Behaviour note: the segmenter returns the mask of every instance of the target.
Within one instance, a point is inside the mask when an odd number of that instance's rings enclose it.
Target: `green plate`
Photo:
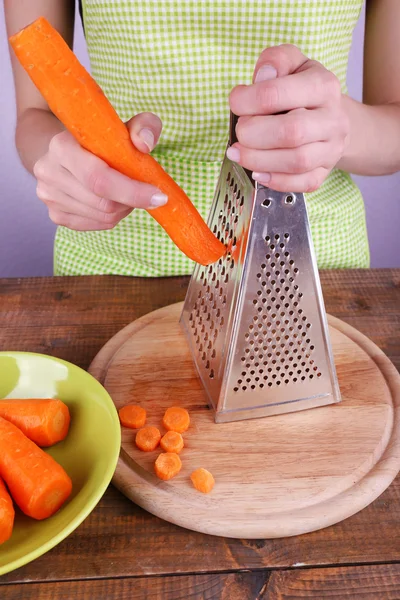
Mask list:
[[[0,352],[0,398],[58,397],[68,405],[71,416],[71,424],[67,439],[47,450],[64,468],[73,481],[73,491],[69,499],[55,515],[44,521],[36,521],[16,511],[15,525],[12,537],[0,547],[0,575],[13,570],[37,558],[55,546],[77,528],[93,509],[104,493],[113,476],[119,455],[121,434],[117,411],[110,397],[102,385],[87,372],[68,362],[44,355],[19,352]]]

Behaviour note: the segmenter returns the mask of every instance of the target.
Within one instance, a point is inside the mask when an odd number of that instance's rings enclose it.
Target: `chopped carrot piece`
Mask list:
[[[166,433],[162,438],[160,444],[161,448],[166,452],[180,453],[184,446],[184,442],[181,434],[171,430]]]
[[[203,468],[199,468],[192,473],[190,477],[193,484],[195,488],[199,491],[203,493],[209,493],[213,489],[215,482],[213,475],[210,472]]]
[[[171,407],[166,410],[163,419],[163,427],[169,431],[174,431],[180,433],[185,432],[189,427],[190,423],[190,419],[189,414],[187,410],[181,407]]]
[[[11,537],[13,529],[15,513],[12,500],[2,480],[0,478],[0,545],[5,542]]]
[[[14,424],[31,440],[41,447],[51,446],[56,443],[63,440],[67,435],[70,423],[70,416],[68,408],[65,403],[58,399],[2,399],[0,402],[0,416]]]
[[[139,429],[144,427],[146,420],[146,410],[143,408],[137,405],[128,404],[119,410],[119,415],[121,423],[123,426],[134,429]]]
[[[72,481],[64,470],[50,455],[46,453],[33,442],[27,438],[23,432],[10,422],[0,417],[0,475],[4,480],[15,502],[25,514],[35,519],[41,520],[53,515],[70,496],[72,489]]]
[[[160,431],[156,427],[150,426],[146,426],[138,431],[136,435],[136,443],[137,447],[143,451],[147,452],[152,451],[156,449],[160,442],[161,436]]]
[[[182,466],[182,462],[177,454],[172,452],[167,452],[159,455],[155,463],[155,472],[157,476],[161,479],[166,481],[172,478],[177,475],[180,471]]]
[[[11,37],[10,43],[19,61],[48,104],[51,110],[84,148],[103,160],[111,167],[133,179],[156,186],[168,197],[167,205],[147,211],[163,228],[180,250],[193,260],[203,265],[214,263],[226,253],[226,247],[210,230],[196,208],[186,194],[151,155],[140,152],[132,143],[127,127],[120,119],[100,87],[79,61],[57,30],[42,16]]]

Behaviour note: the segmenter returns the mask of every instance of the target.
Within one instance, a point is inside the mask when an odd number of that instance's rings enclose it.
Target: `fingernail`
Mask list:
[[[154,147],[155,138],[153,133],[151,130],[147,128],[143,128],[138,134],[141,139],[146,145],[148,148],[150,152]]]
[[[231,161],[236,162],[238,163],[240,160],[240,152],[238,148],[230,147],[229,147],[227,151],[227,156]]]
[[[160,192],[155,194],[151,197],[150,206],[154,208],[162,206],[166,204],[168,200],[168,196]]]
[[[263,65],[257,72],[255,79],[255,82],[259,82],[273,79],[277,77],[277,72],[275,68],[271,65]]]
[[[259,182],[260,183],[267,183],[270,181],[271,177],[270,173],[266,173],[254,172],[253,171],[252,176],[254,180]]]

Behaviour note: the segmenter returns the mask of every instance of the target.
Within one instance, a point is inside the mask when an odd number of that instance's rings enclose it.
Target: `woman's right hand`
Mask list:
[[[104,161],[82,148],[68,131],[64,131],[52,137],[47,153],[36,162],[33,169],[37,182],[37,195],[47,206],[51,220],[58,225],[80,231],[107,230],[113,228],[135,208],[151,209],[164,205],[168,200],[167,196],[154,186],[133,180],[109,167]],[[141,113],[132,118],[127,124],[132,141],[141,152],[148,153],[153,149],[161,134],[162,124],[159,118],[151,113]]]

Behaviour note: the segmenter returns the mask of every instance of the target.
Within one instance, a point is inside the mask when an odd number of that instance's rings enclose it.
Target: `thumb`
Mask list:
[[[149,112],[145,112],[137,115],[130,119],[126,124],[128,128],[132,142],[141,152],[146,153],[151,152],[157,143],[161,133],[162,127],[162,123],[159,117],[154,114]]]

